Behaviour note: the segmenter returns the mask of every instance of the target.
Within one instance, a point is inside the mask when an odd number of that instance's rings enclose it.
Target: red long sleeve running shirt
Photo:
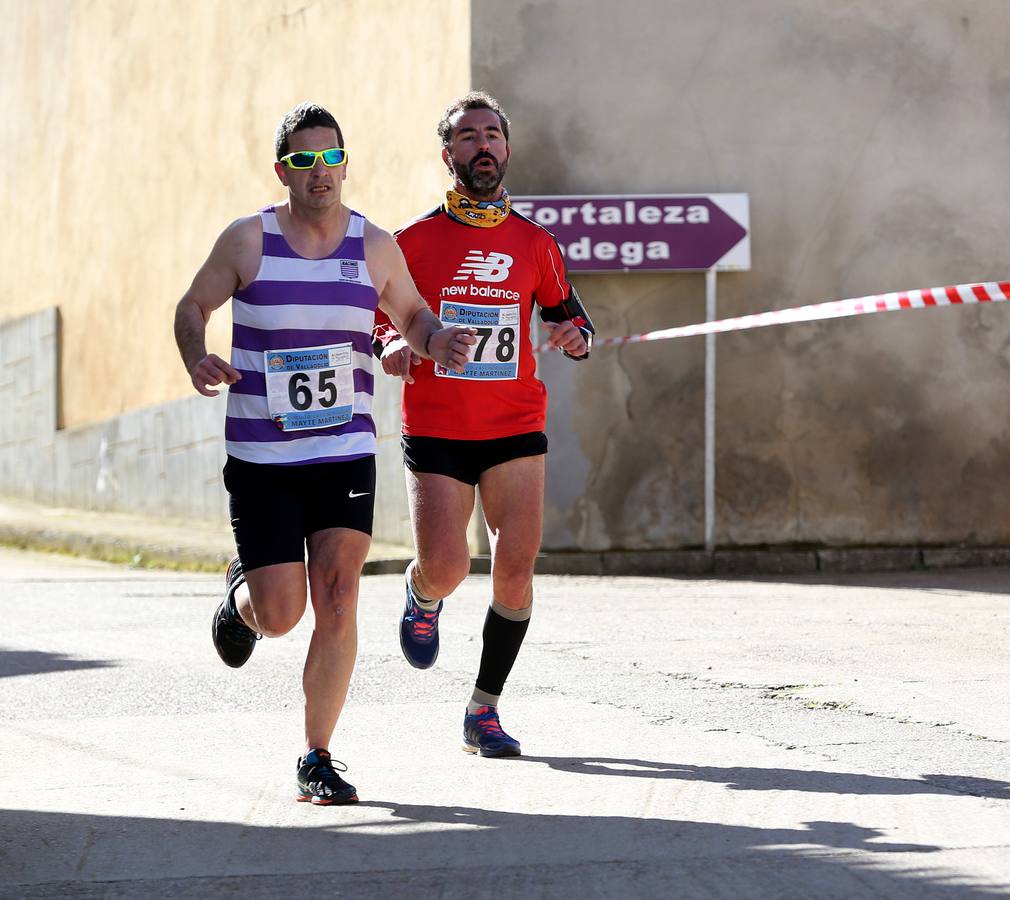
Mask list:
[[[563,258],[554,237],[543,228],[512,210],[502,223],[490,228],[473,227],[454,220],[440,206],[410,223],[395,235],[419,292],[444,325],[466,325],[476,329],[477,339],[463,375],[447,371],[425,359],[411,370],[414,384],[404,384],[402,402],[403,434],[473,440],[491,439],[544,430],[547,410],[546,387],[536,376],[536,364],[530,336],[530,323],[535,303],[545,308],[558,305],[569,293]],[[387,317],[377,311],[375,337],[383,346],[400,337]]]

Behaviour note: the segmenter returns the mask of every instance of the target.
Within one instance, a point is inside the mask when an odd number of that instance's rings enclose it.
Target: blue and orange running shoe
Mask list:
[[[441,600],[434,611],[426,611],[419,606],[410,582],[408,573],[406,581],[406,602],[400,625],[400,645],[405,658],[414,667],[420,669],[430,668],[436,661],[439,651],[438,620],[443,604]]]
[[[323,749],[313,749],[308,752],[304,758],[299,758],[297,766],[298,802],[310,802],[315,805],[344,805],[358,802],[356,788],[343,780],[334,766],[329,752]],[[340,772],[346,772],[347,768],[341,761],[336,762],[343,767]]]
[[[463,727],[463,749],[470,753],[479,753],[480,756],[493,758],[517,756],[521,755],[520,743],[504,732],[501,726],[496,708],[488,706],[481,706],[474,713],[465,715]]]

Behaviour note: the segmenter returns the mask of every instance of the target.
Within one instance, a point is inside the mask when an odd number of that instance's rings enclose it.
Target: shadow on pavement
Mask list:
[[[231,896],[247,898],[331,895],[383,898],[409,891],[412,895],[467,898],[512,896],[561,898],[646,897],[977,897],[998,895],[997,891],[971,883],[970,876],[936,868],[927,872],[925,858],[938,847],[887,841],[884,831],[844,822],[817,821],[795,828],[761,828],[653,818],[522,813],[453,806],[426,806],[367,800],[354,807],[303,807],[302,824],[271,828],[249,824],[0,810],[0,895],[14,887],[16,897],[91,896],[106,898]]]
[[[33,651],[11,650],[0,648],[0,677],[41,674],[73,670],[114,667],[119,664],[111,661],[82,659],[59,653],[52,653],[44,651]]]
[[[555,770],[571,773],[643,778],[678,779],[724,784],[733,790],[750,791],[774,790],[857,795],[908,795],[962,793],[994,799],[1010,799],[1010,783],[982,778],[943,774],[925,775],[920,779],[905,779],[865,774],[772,768],[732,767],[715,767],[641,760],[598,757],[592,758],[538,757],[525,755],[514,760],[544,764]]]

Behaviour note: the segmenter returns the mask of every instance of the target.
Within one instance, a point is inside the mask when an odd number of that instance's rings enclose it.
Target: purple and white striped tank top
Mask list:
[[[345,238],[333,253],[322,259],[304,259],[290,247],[279,227],[274,206],[260,211],[263,229],[262,260],[255,280],[232,296],[233,330],[231,363],[243,377],[229,388],[225,433],[227,454],[252,463],[296,465],[356,459],[375,454],[375,428],[372,416],[373,385],[371,336],[378,296],[369,276],[364,249],[364,217],[352,210]]]

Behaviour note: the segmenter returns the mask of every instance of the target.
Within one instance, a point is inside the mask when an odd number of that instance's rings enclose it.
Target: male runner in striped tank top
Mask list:
[[[277,176],[288,191],[288,202],[235,221],[223,232],[177,308],[175,330],[179,350],[197,392],[216,397],[215,385],[230,384],[225,432],[228,457],[224,472],[238,554],[228,568],[226,594],[212,621],[212,637],[224,663],[237,668],[247,661],[259,636],[281,636],[296,626],[307,606],[306,572],[315,623],[304,667],[305,745],[297,769],[298,799],[322,805],[356,802],[356,789],[337,774],[328,747],[347,693],[357,649],[356,610],[360,573],[370,542],[375,484],[375,428],[372,418],[371,332],[377,306],[397,324],[415,352],[461,372],[472,336],[459,328],[445,328],[418,294],[394,239],[340,202],[347,158],[339,125],[325,109],[306,102],[286,114],[275,138]],[[230,364],[205,350],[206,321],[232,297],[233,344]]]

